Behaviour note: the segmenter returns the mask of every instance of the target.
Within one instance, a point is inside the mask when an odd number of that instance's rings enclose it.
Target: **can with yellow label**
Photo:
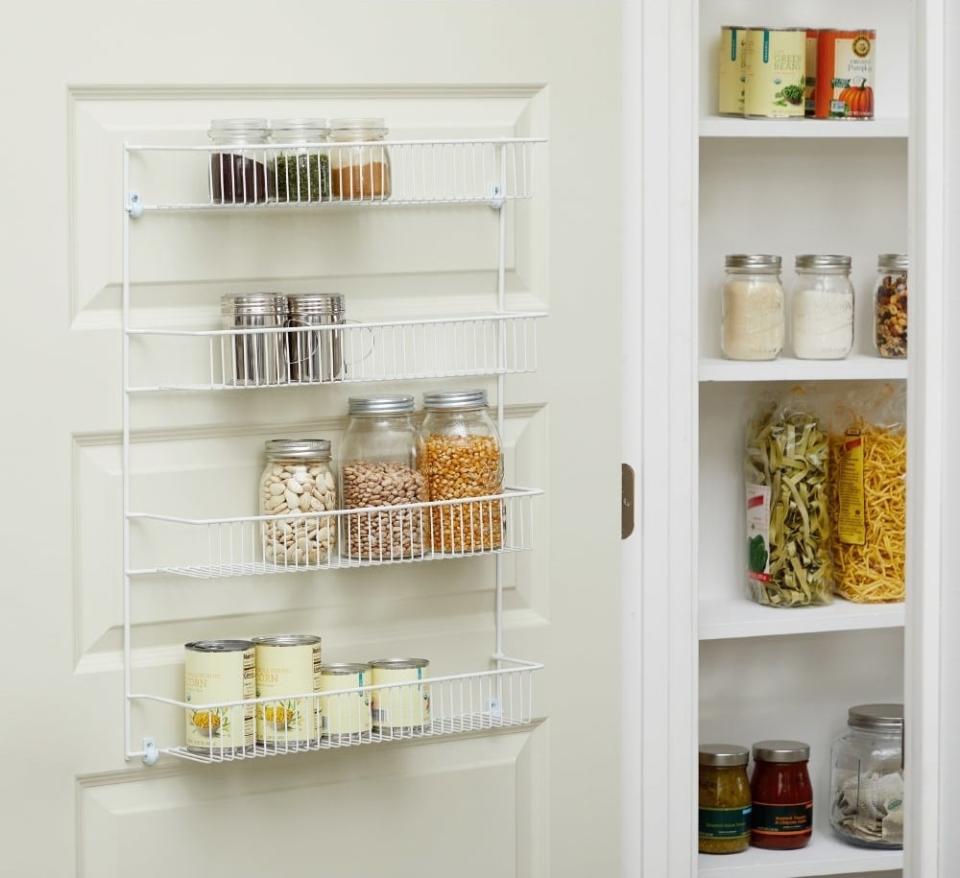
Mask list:
[[[721,27],[721,39],[718,80],[718,112],[722,115],[735,115],[742,116],[744,112],[744,53],[747,28],[729,25]]]
[[[372,727],[371,700],[369,691],[349,691],[370,685],[370,665],[365,663],[332,663],[320,665],[320,713],[321,735],[334,741],[342,739],[359,739],[365,734],[369,735]]]
[[[429,660],[417,658],[393,658],[376,660],[370,663],[373,686],[387,684],[390,688],[372,690],[372,705],[373,729],[385,735],[401,734],[405,732],[421,731],[430,724],[430,697],[429,684],[421,683],[425,678]]]
[[[186,744],[188,751],[213,757],[229,755],[254,749],[254,703],[220,707],[210,706],[219,703],[255,699],[255,654],[253,642],[245,640],[210,640],[186,643],[185,648],[185,702],[198,705],[185,710]]]
[[[745,42],[744,66],[745,74],[744,109],[746,116],[774,118],[803,118],[805,112],[807,28],[778,29],[762,28],[748,30]]]
[[[269,697],[277,700],[257,703],[256,724],[257,741],[273,749],[299,745],[318,739],[318,699],[310,697],[291,698],[319,690],[321,658],[321,637],[313,635],[290,634],[253,637],[256,653],[256,689],[258,698]]]

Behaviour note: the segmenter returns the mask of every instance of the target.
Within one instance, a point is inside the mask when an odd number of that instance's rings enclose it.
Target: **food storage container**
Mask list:
[[[802,359],[840,359],[846,357],[852,348],[854,333],[854,289],[850,279],[851,257],[838,255],[801,255],[796,257],[797,278],[792,291],[791,324],[792,345],[795,356]]]
[[[833,743],[832,755],[830,823],[837,834],[853,843],[877,848],[900,849],[903,843],[903,704],[866,704],[850,708],[848,712],[848,730]]]
[[[874,323],[875,343],[879,356],[887,358],[905,358],[907,354],[908,298],[908,279],[909,259],[906,255],[894,254],[884,254],[878,258],[878,278],[875,296]]]
[[[209,192],[213,204],[249,204],[267,201],[268,194],[273,194],[273,171],[266,166],[264,149],[269,137],[269,125],[265,119],[258,118],[214,119],[207,134],[215,146],[224,147],[210,154]]]
[[[343,353],[343,334],[339,329],[290,332],[288,340],[291,383],[313,383],[342,381],[345,376]],[[343,295],[334,293],[303,293],[288,296],[288,326],[296,327],[341,325],[345,323],[345,300]]]
[[[414,400],[412,396],[396,395],[349,399],[350,420],[342,442],[340,457],[341,496],[344,510],[365,509],[370,510],[347,515],[347,533],[342,550],[348,558],[366,561],[389,561],[423,555],[427,547],[422,536],[429,525],[428,511],[423,509],[403,509],[387,512],[382,507],[415,504],[427,500],[426,479],[420,471],[418,433],[414,417]]]
[[[421,731],[430,724],[430,697],[429,684],[421,684],[426,677],[429,660],[420,658],[388,658],[370,662],[372,686],[384,685],[388,687],[371,691],[373,729],[386,736],[409,734],[414,731]]]
[[[222,345],[223,360],[222,364],[224,383],[239,386],[260,386],[286,384],[289,379],[289,355],[286,332],[280,331],[237,333],[231,336],[232,344]],[[286,327],[288,316],[287,297],[278,293],[265,292],[259,293],[223,296],[221,300],[222,326],[226,330],[277,329]]]
[[[337,542],[337,518],[327,514],[337,508],[336,483],[330,468],[331,443],[324,439],[272,439],[265,444],[266,464],[260,480],[260,514],[268,516],[286,516],[281,520],[263,521],[264,557],[266,562],[294,568],[314,566],[327,561]]]
[[[428,393],[424,395],[425,416],[420,431],[423,454],[420,467],[426,478],[428,495],[431,501],[498,495],[502,492],[503,454],[499,433],[488,411],[486,391],[481,390]],[[495,550],[502,548],[504,519],[501,500],[487,500],[478,503],[445,505],[433,508],[431,514],[431,537],[433,550],[454,553]]]
[[[255,651],[253,642],[246,640],[204,640],[185,644],[185,662],[184,667],[185,701],[197,707],[185,710],[186,746],[190,752],[212,756],[222,756],[250,751],[254,748]],[[242,700],[252,703],[212,708],[211,704]]]
[[[790,850],[804,847],[809,842],[812,832],[813,793],[808,770],[810,751],[809,745],[798,741],[768,740],[756,743],[753,748],[754,768],[751,784],[752,801],[751,824],[751,846],[778,850]]]
[[[806,28],[749,28],[746,34],[744,52],[744,115],[772,118],[802,118],[805,113],[806,73]]]
[[[333,200],[384,200],[391,196],[391,172],[389,149],[381,142],[386,138],[388,131],[382,118],[364,117],[334,119],[331,124],[330,166],[331,170],[331,192]],[[341,145],[360,142],[364,145]]]
[[[320,690],[321,638],[315,635],[301,634],[254,636],[256,664],[256,697],[277,699],[256,704],[256,725],[257,741],[272,750],[296,749],[317,739],[319,734],[319,699],[310,697],[291,698]]]
[[[742,852],[749,846],[751,815],[751,794],[747,771],[749,752],[742,746],[725,744],[704,744],[699,747],[699,853],[724,854]]]
[[[333,663],[320,665],[320,691],[327,695],[318,699],[320,703],[320,723],[322,736],[337,742],[344,740],[357,740],[370,733],[372,728],[371,698],[369,691],[349,691],[370,685],[370,665],[363,663]]]
[[[721,345],[724,356],[736,360],[770,360],[776,358],[783,348],[785,332],[785,317],[784,294],[780,276],[781,260],[780,256],[734,254],[726,256],[726,279],[722,291],[722,322]]]
[[[271,125],[271,143],[284,145],[284,149],[270,150],[268,165],[273,174],[276,186],[276,197],[278,202],[312,202],[330,199],[330,185],[329,156],[327,148],[315,145],[327,141],[330,131],[325,119],[283,119],[273,121]],[[315,144],[309,147],[305,144]]]

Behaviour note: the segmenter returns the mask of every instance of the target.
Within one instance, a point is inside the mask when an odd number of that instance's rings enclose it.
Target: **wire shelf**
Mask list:
[[[176,548],[163,551],[189,555],[190,562],[129,570],[128,575],[170,574],[203,579],[225,577],[298,573],[500,554],[529,550],[532,544],[532,499],[543,494],[539,489],[507,488],[500,494],[464,499],[410,503],[292,515],[273,515],[212,519],[191,519],[145,513],[129,513],[131,522],[158,523],[168,529],[167,538],[174,538]]]
[[[526,199],[532,196],[535,145],[546,141],[536,138],[495,138],[487,139],[401,140],[252,145],[127,145],[130,154],[154,153],[153,177],[143,180],[146,189],[154,183],[169,194],[166,201],[145,201],[138,194],[131,206],[139,212],[195,210],[243,211],[296,208],[325,209],[348,206],[398,206],[456,204],[498,204],[505,200]]]
[[[128,329],[128,333],[144,350],[135,384],[127,389],[130,393],[236,390],[326,384],[344,384],[527,373],[537,369],[537,322],[546,312],[515,312],[454,317],[319,325],[217,330]]]

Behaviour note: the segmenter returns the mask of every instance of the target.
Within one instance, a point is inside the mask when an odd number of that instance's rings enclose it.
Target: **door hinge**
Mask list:
[[[633,468],[626,463],[622,463],[621,478],[621,538],[625,539],[631,536],[634,530],[634,496],[635,476]]]

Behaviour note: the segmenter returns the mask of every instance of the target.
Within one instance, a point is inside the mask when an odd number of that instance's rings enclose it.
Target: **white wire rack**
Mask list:
[[[532,543],[533,499],[544,493],[538,489],[508,488],[502,494],[466,499],[401,504],[294,515],[269,515],[213,519],[193,519],[134,512],[128,518],[139,525],[166,528],[166,535],[154,535],[150,542],[161,555],[169,551],[190,558],[187,562],[127,570],[129,575],[168,574],[205,578],[296,573],[468,557],[530,550]],[[164,547],[156,548],[157,536]]]
[[[143,367],[152,375],[162,372],[155,384],[138,383],[127,389],[133,393],[181,390],[194,391],[227,390],[340,383],[357,383],[523,373],[537,369],[537,321],[546,315],[542,312],[517,312],[456,317],[306,326],[219,330],[173,330],[131,329],[127,333],[146,349],[144,361],[160,365]]]
[[[188,760],[207,764],[410,740],[530,725],[534,717],[534,673],[544,665],[498,655],[494,661],[507,666],[485,671],[436,677],[397,685],[364,686],[323,693],[309,692],[274,698],[195,704],[148,694],[131,694],[131,701],[159,703],[181,710],[185,721],[200,729],[201,746],[171,746],[157,751]],[[403,706],[411,725],[377,726],[376,714],[370,710],[376,696]],[[251,729],[258,714],[261,725],[279,715],[283,717],[279,724],[274,722],[267,735],[251,735],[249,746],[219,733],[233,722],[234,729],[246,722]]]
[[[130,145],[127,150],[135,156],[148,152],[160,157],[160,166],[151,170],[162,179],[170,200],[144,201],[135,193],[132,206],[138,211],[199,210],[246,210],[288,208],[324,208],[362,206],[492,203],[531,197],[533,187],[535,146],[544,140],[536,138],[493,138],[483,139],[401,140],[251,145]]]

